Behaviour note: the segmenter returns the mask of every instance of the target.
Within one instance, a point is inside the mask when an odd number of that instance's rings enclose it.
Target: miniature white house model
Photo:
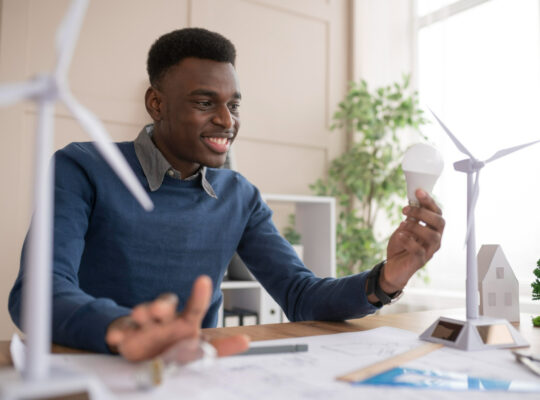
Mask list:
[[[478,254],[478,282],[480,298],[479,314],[483,316],[506,319],[511,322],[519,322],[519,283],[509,263],[504,254],[500,245],[482,245]]]

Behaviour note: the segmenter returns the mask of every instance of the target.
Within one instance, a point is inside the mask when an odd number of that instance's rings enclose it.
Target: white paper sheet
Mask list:
[[[53,355],[53,365],[75,367],[97,374],[103,381],[119,398],[140,399],[176,399],[180,398],[223,400],[236,399],[279,400],[298,399],[357,399],[361,398],[380,399],[397,398],[401,400],[410,399],[513,399],[540,399],[540,393],[523,394],[500,392],[453,392],[356,386],[337,381],[335,377],[406,351],[422,344],[415,333],[390,327],[383,327],[368,331],[258,342],[253,345],[308,343],[310,348],[308,352],[251,356],[230,357],[219,359],[214,365],[204,368],[182,368],[158,388],[148,391],[137,390],[133,376],[138,366],[126,362],[119,357],[100,355]],[[464,372],[473,376],[503,379],[516,379],[535,382],[540,381],[515,361],[508,350],[496,350],[466,353],[458,350],[444,348],[408,364],[413,367],[424,369],[438,369],[450,372]]]

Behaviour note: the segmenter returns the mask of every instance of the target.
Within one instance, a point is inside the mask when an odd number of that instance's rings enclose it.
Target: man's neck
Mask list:
[[[162,154],[169,163],[174,170],[180,172],[182,180],[186,179],[196,174],[200,169],[201,165],[196,163],[185,161],[181,161],[176,158],[169,152],[167,150],[166,146],[162,144],[159,140],[156,140],[155,129],[154,127],[154,134],[152,134],[151,139],[157,148]]]

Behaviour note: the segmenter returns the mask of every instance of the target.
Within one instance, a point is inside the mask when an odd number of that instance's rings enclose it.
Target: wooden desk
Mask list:
[[[349,320],[345,322],[328,322],[312,321],[278,324],[271,324],[254,326],[204,329],[203,332],[211,338],[223,337],[238,334],[247,334],[255,341],[294,337],[311,336],[367,330],[383,326],[389,326],[409,330],[419,334],[429,327],[440,315],[458,319],[464,319],[464,310],[457,310],[442,310],[407,313],[388,315],[372,315],[359,319]],[[521,324],[514,324],[531,345],[531,352],[540,353],[540,329],[532,326],[530,314],[521,314]],[[6,366],[11,365],[11,359],[9,355],[9,341],[0,341],[0,366]],[[54,345],[53,352],[63,353],[80,351]]]
[[[368,330],[383,326],[388,326],[408,330],[419,334],[426,330],[439,316],[465,320],[465,309],[450,309],[448,310],[436,310],[386,315],[372,315],[359,319],[355,319],[342,322],[332,322],[312,321],[278,324],[271,324],[254,326],[204,329],[204,333],[211,338],[215,338],[238,334],[247,334],[255,341],[319,335]],[[521,313],[521,324],[513,324],[531,345],[531,350],[540,354],[540,328],[532,327],[531,314]]]

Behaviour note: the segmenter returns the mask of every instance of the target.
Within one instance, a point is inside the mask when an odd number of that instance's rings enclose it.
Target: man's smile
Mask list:
[[[217,153],[225,153],[229,150],[231,142],[231,139],[224,137],[204,137],[202,138],[205,144],[212,150]]]

